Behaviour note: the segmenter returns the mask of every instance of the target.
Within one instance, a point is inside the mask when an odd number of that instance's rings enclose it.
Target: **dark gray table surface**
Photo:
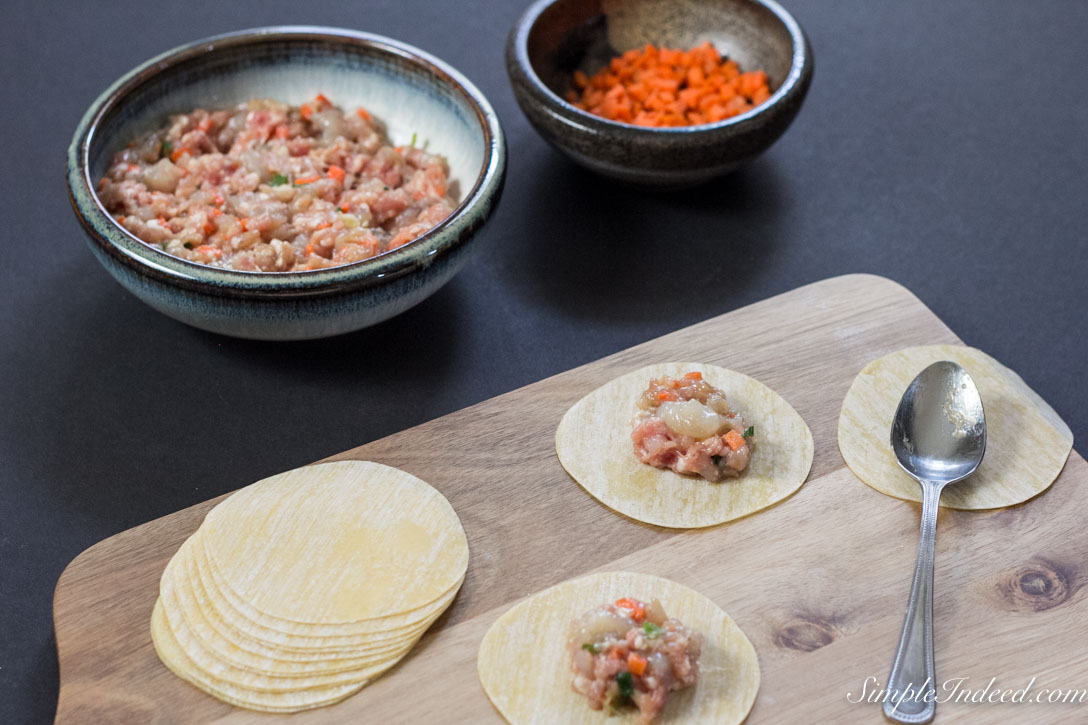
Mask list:
[[[74,555],[105,537],[259,479],[383,436],[682,327],[822,278],[855,271],[882,274],[909,287],[959,335],[1016,370],[1063,416],[1081,441],[1088,435],[1088,315],[1088,138],[1088,4],[1079,0],[787,2],[815,46],[816,74],[808,99],[792,128],[765,156],[730,177],[684,194],[658,194],[615,187],[570,164],[532,132],[513,100],[503,66],[503,45],[522,3],[490,0],[300,3],[267,0],[223,3],[71,3],[17,0],[7,3],[0,27],[0,62],[5,110],[0,116],[3,240],[0,297],[0,723],[49,722],[58,690],[50,605],[56,578]],[[189,329],[130,298],[92,259],[65,196],[63,156],[79,116],[99,92],[124,71],[166,48],[217,32],[282,22],[337,25],[385,34],[424,48],[458,67],[489,96],[507,131],[510,163],[504,198],[475,255],[455,280],[424,304],[376,328],[335,339],[293,344],[248,343]],[[676,259],[710,260],[687,274],[671,272]]]

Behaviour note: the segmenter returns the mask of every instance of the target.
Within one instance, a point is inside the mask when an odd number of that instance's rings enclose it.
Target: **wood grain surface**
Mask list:
[[[918,541],[919,506],[880,495],[853,477],[838,455],[835,434],[841,401],[855,374],[873,358],[909,345],[957,342],[955,335],[909,291],[881,277],[854,275],[826,280],[704,322],[336,456],[372,460],[405,469],[439,489],[457,510],[468,536],[471,556],[466,583],[452,606],[400,665],[353,697],[335,706],[290,716],[300,723],[501,723],[476,680],[476,648],[491,622],[519,598],[588,571],[623,569],[666,576],[710,596],[734,618],[758,649],[763,683],[747,723],[883,722],[879,704],[849,702],[884,682],[899,633]],[[645,525],[612,513],[571,480],[558,464],[553,445],[555,427],[566,409],[589,391],[628,370],[662,360],[698,360],[739,370],[771,386],[795,407],[812,429],[816,453],[810,479],[797,493],[763,512],[713,528],[684,532]],[[940,511],[934,603],[937,679],[967,678],[960,687],[1025,688],[1088,688],[1088,601],[1083,590],[1088,564],[1088,464],[1074,451],[1056,484],[1024,505],[980,512]],[[278,717],[231,708],[179,680],[159,662],[150,643],[149,622],[161,573],[170,557],[216,502],[216,498],[116,535],[86,550],[67,567],[56,586],[54,612],[61,681],[57,723],[257,723]],[[938,705],[937,722],[1083,722],[1088,716],[1088,698],[1081,704],[979,704],[949,701]]]

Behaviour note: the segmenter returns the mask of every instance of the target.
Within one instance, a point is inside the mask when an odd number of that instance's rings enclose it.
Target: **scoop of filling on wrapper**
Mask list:
[[[477,666],[481,684],[494,707],[511,725],[619,725],[651,722],[737,724],[743,722],[755,701],[761,678],[756,650],[737,624],[710,598],[676,582],[648,574],[629,572],[602,572],[567,581],[540,592],[511,607],[490,626],[480,645]]]
[[[609,508],[641,522],[673,528],[692,528],[716,525],[759,511],[791,495],[806,481],[812,462],[813,440],[809,427],[789,403],[769,387],[742,373],[712,365],[689,362],[670,362],[643,367],[607,382],[574,404],[561,419],[556,434],[556,451],[562,466],[581,487]]]
[[[678,378],[665,376],[653,379],[637,401],[639,409],[631,435],[636,457],[645,464],[660,468],[667,468],[681,474],[693,474],[714,482],[738,476],[748,465],[751,457],[751,439],[755,427],[747,426],[743,418],[729,408],[725,392],[708,383],[699,371],[690,371]]]
[[[586,696],[591,709],[615,712],[629,706],[636,707],[640,715],[639,722],[646,725],[660,712],[671,692],[694,686],[698,680],[702,637],[677,619],[668,617],[660,601],[653,598],[649,604],[628,596],[590,610],[572,622],[568,646],[571,652],[572,684],[574,690]]]

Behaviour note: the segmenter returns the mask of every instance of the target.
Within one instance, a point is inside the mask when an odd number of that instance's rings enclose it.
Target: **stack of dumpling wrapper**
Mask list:
[[[351,695],[400,660],[450,604],[463,583],[468,561],[467,538],[453,508],[437,490],[403,471],[375,463],[346,461],[314,465],[281,474],[241,489],[213,509],[196,532],[181,546],[164,571],[150,626],[158,656],[175,674],[223,701],[253,710],[290,712],[329,705]]]

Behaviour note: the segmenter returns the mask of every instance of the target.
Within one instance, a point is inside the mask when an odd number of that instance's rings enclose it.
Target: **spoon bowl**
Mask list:
[[[982,400],[970,375],[955,362],[941,361],[928,366],[912,382],[903,395],[894,417],[891,435],[891,444],[899,465],[912,477],[947,484],[961,480],[971,474],[981,462],[986,447],[986,427]]]

